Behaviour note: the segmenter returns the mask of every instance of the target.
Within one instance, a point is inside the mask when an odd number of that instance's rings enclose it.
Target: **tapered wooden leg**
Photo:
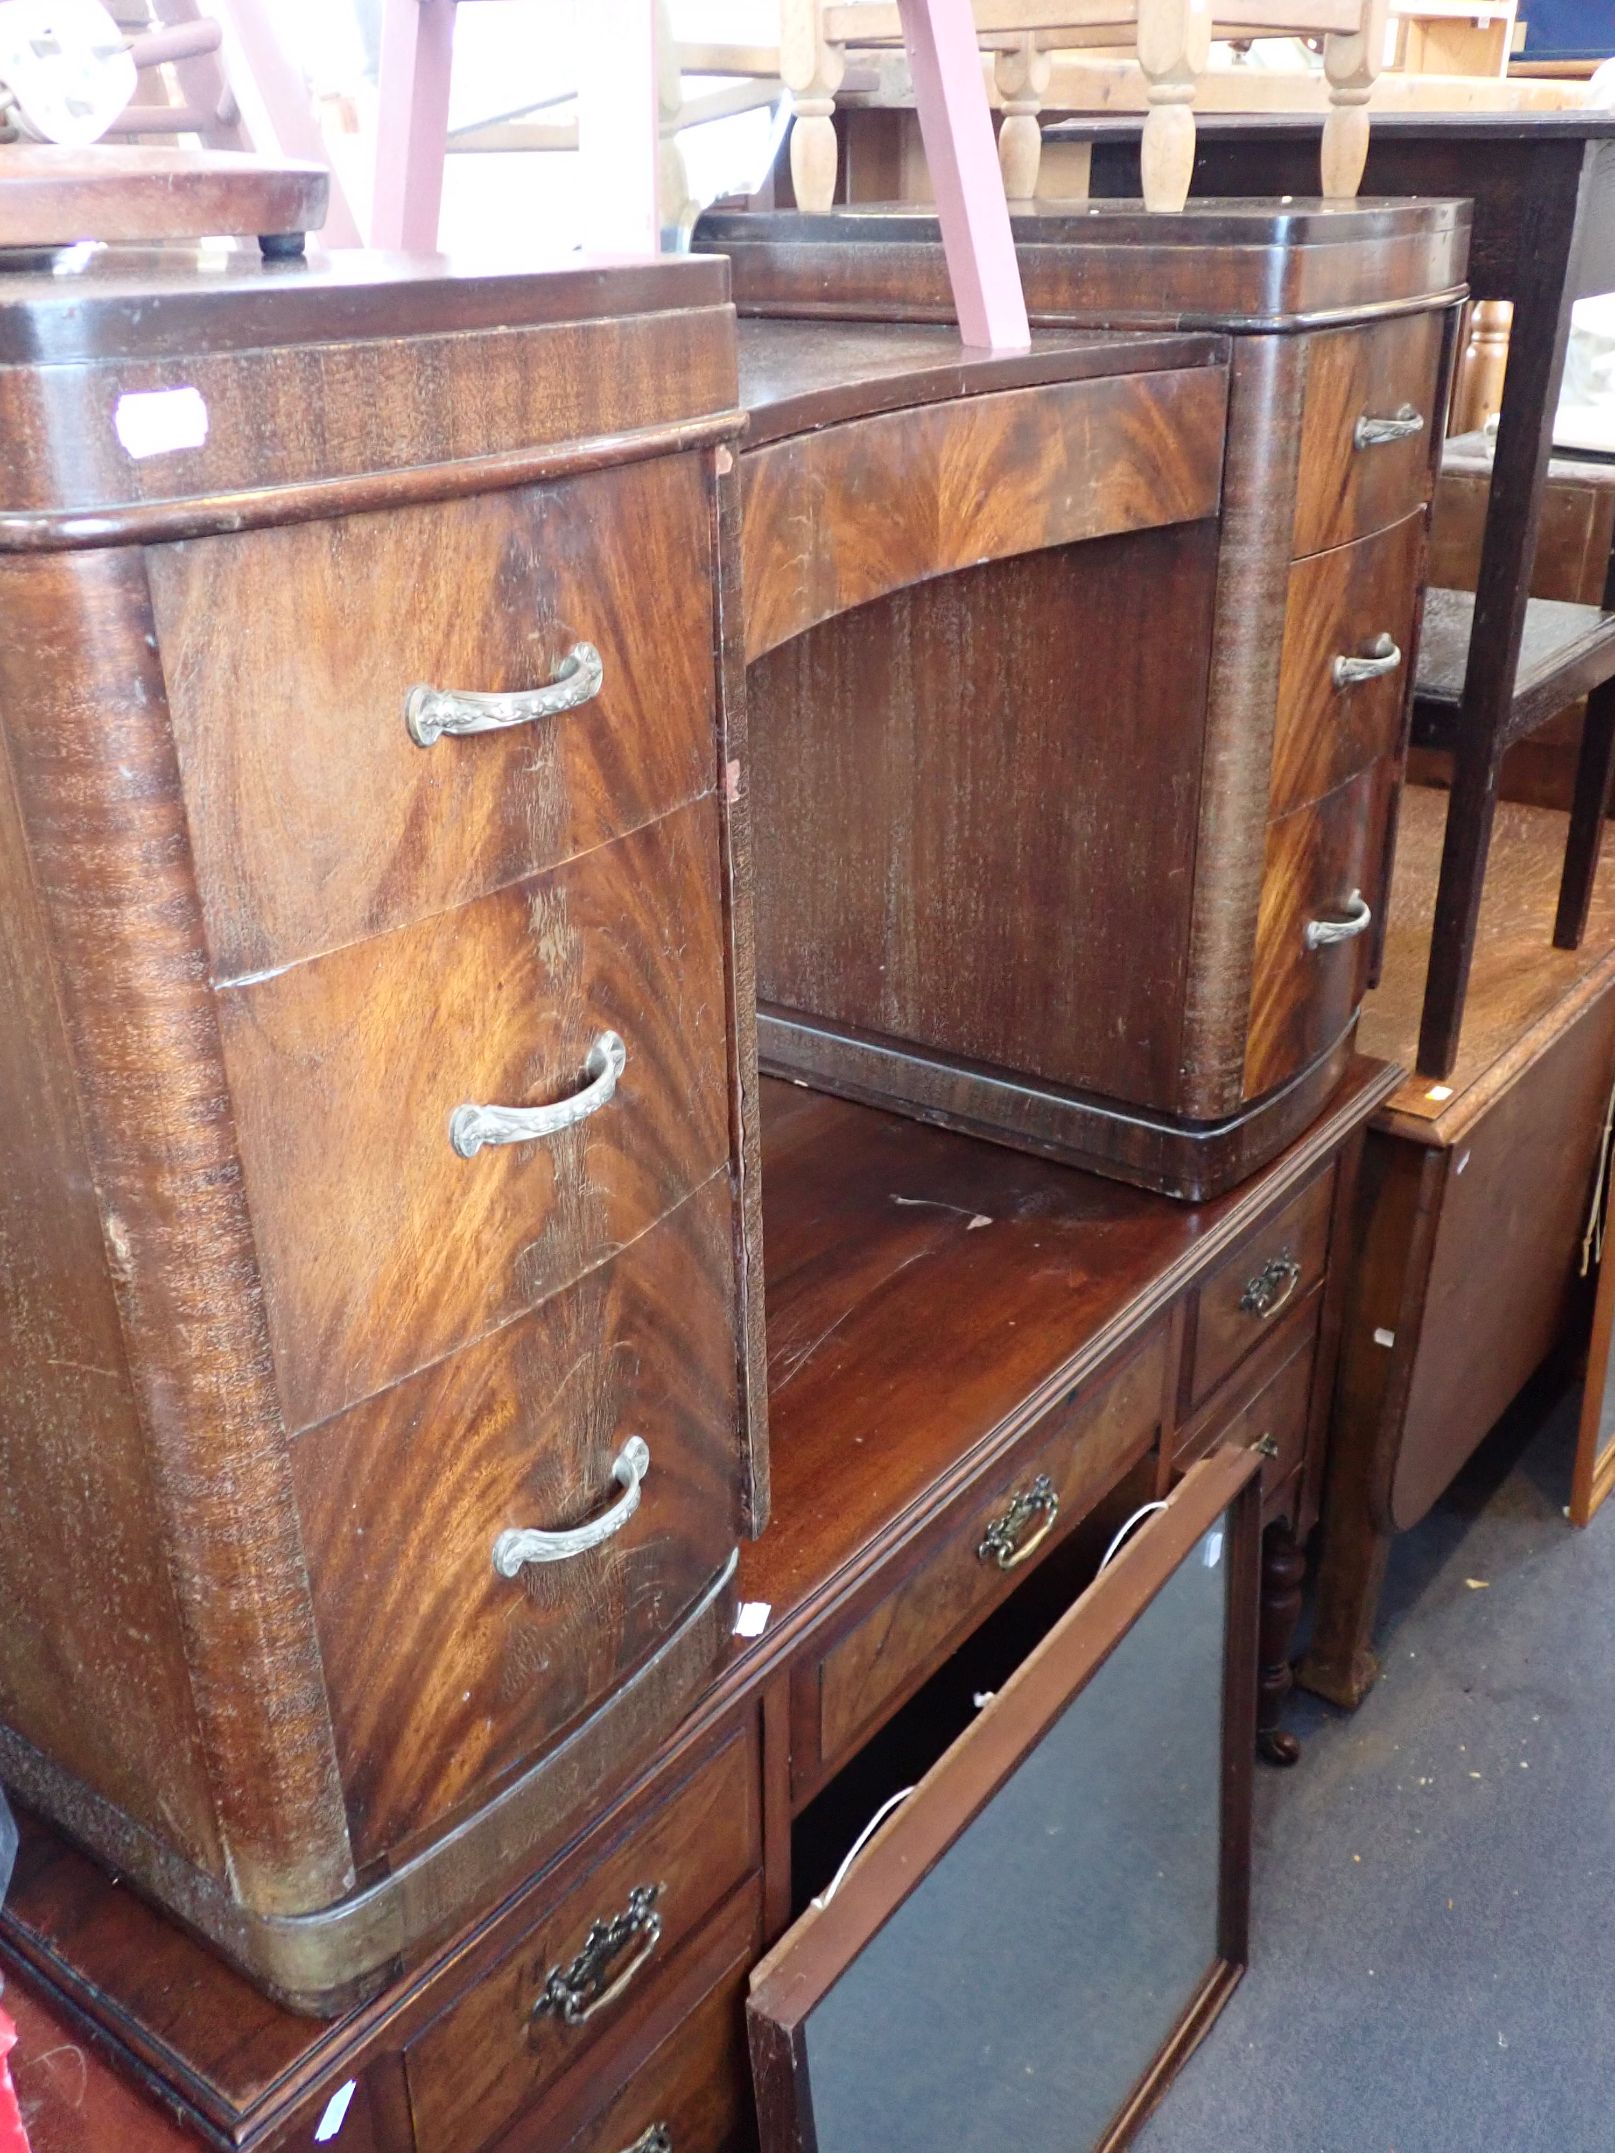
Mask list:
[[[1371,1645],[1390,1546],[1390,1535],[1378,1529],[1358,1503],[1331,1499],[1325,1510],[1322,1554],[1319,1568],[1317,1617],[1312,1644],[1296,1672],[1300,1685],[1339,1706],[1355,1710],[1379,1677],[1380,1666]]]
[[[1599,860],[1612,771],[1615,764],[1615,680],[1594,689],[1587,701],[1553,940],[1556,948],[1577,949],[1584,936]]]
[[[1260,1610],[1257,1739],[1258,1754],[1267,1762],[1288,1768],[1297,1762],[1302,1751],[1298,1738],[1279,1727],[1282,1710],[1294,1684],[1290,1651],[1301,1609],[1306,1560],[1289,1523],[1280,1519],[1268,1527],[1263,1542],[1262,1583]]]
[[[1141,190],[1147,211],[1173,213],[1181,211],[1189,193],[1195,156],[1196,132],[1192,104],[1197,82],[1209,59],[1210,12],[1188,0],[1138,0],[1137,49],[1149,104],[1141,138]]]
[[[1454,779],[1449,801],[1417,1057],[1418,1073],[1436,1079],[1450,1076],[1457,1058],[1496,803],[1498,767],[1487,742],[1468,740],[1461,735],[1454,756]]]
[[[836,96],[846,72],[844,50],[821,37],[818,0],[782,0],[780,11],[780,70],[783,83],[792,94],[794,113],[790,144],[790,168],[798,208],[822,213],[832,207],[837,181],[838,147],[833,120]]]
[[[1368,101],[1384,55],[1387,0],[1364,0],[1357,31],[1332,33],[1324,38],[1324,67],[1330,105],[1323,132],[1321,151],[1321,190],[1326,197],[1355,197],[1366,162],[1369,137]]]

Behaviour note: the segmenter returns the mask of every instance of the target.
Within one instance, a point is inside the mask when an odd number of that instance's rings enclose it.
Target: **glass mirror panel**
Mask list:
[[[1108,1659],[807,2017],[803,2033],[819,2153],[1005,2153],[1076,2153],[1097,2143],[1174,2032],[1218,1958],[1222,1717],[1228,1542],[1224,1524],[1197,1543]]]

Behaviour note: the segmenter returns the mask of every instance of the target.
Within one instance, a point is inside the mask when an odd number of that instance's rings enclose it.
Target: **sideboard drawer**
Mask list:
[[[1335,1178],[1332,1168],[1310,1182],[1269,1221],[1239,1243],[1211,1275],[1196,1296],[1189,1361],[1188,1397],[1191,1406],[1202,1403],[1235,1368],[1278,1327],[1289,1310],[1299,1308],[1322,1278],[1327,1267]]]
[[[694,455],[656,459],[511,491],[153,547],[145,556],[215,978],[278,966],[426,916],[547,868],[652,820],[716,785],[711,516],[705,460]],[[406,724],[406,699],[416,686],[507,698],[560,684],[562,701],[592,687],[581,644],[599,654],[598,687],[574,707],[492,731],[417,744]]]
[[[1006,1461],[983,1491],[967,1499],[960,1522],[818,1660],[795,1677],[807,1690],[797,1721],[811,1719],[817,1729],[817,1760],[793,1753],[793,1787],[799,1798],[856,1748],[874,1726],[898,1706],[962,1634],[1010,1589],[1012,1575],[1064,1521],[1080,1516],[1088,1502],[1147,1453],[1159,1430],[1165,1376],[1166,1336],[1158,1330],[1117,1374],[1078,1393],[1034,1425],[1013,1461]]]
[[[1263,1097],[1307,1067],[1342,1036],[1353,1019],[1366,989],[1373,939],[1373,912],[1382,901],[1382,868],[1390,792],[1395,781],[1396,763],[1386,758],[1319,801],[1269,824],[1256,934],[1244,1078],[1246,1099]]]
[[[1270,790],[1270,813],[1278,817],[1318,799],[1396,749],[1411,676],[1413,624],[1419,589],[1425,518],[1417,512],[1387,531],[1297,562],[1290,570]]]
[[[497,1328],[632,1241],[727,1160],[730,1139],[717,809],[709,798],[530,882],[216,996],[279,1385],[291,1428],[308,1426]],[[564,1102],[582,1091],[605,1097],[598,1110],[549,1136],[458,1152],[450,1124],[461,1105],[528,1107]],[[626,1053],[613,1092],[604,1096],[599,1061],[612,1034]]]
[[[373,1861],[457,1810],[505,1771],[551,1746],[649,1657],[721,1570],[740,1535],[732,1223],[727,1176],[720,1171],[663,1222],[531,1313],[297,1439],[291,1462],[355,1858]],[[598,1545],[501,1574],[494,1551],[506,1532],[566,1532],[614,1515],[625,1521]],[[644,1445],[642,1486],[636,1485],[634,1442]]]
[[[1445,312],[1428,310],[1367,325],[1319,332],[1309,339],[1292,552],[1300,558],[1394,524],[1430,498],[1435,414]]]
[[[1304,1464],[1322,1297],[1315,1294],[1294,1352],[1220,1434],[1218,1441],[1238,1449],[1260,1449],[1263,1455],[1262,1482],[1264,1509],[1273,1503]]]
[[[588,2078],[609,2089],[622,2083],[600,2049],[678,1980],[678,1958],[714,1910],[761,1865],[760,1778],[752,1719],[721,1748],[632,1823],[624,1836],[590,1853],[560,1888],[541,1882],[533,1895],[545,1904],[539,1918],[471,1990],[408,2045],[406,2065],[418,2153],[472,2153],[588,2056]]]

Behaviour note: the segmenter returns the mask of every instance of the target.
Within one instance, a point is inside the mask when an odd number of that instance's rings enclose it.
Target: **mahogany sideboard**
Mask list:
[[[37,2153],[95,2153],[93,2118],[118,2107],[123,2153],[304,2146],[335,2115],[337,2153],[741,2153],[755,2130],[742,2004],[765,1947],[789,1949],[794,1920],[896,1769],[928,1764],[966,1722],[1015,1752],[1030,1740],[1011,1669],[1048,1624],[1088,1619],[1080,1593],[1120,1518],[1180,1487],[1186,1499],[1143,1524],[1125,1555],[1133,1598],[1208,1510],[1234,1502],[1241,1469],[1258,1464],[1261,1513],[1315,1508],[1343,1279],[1337,1259],[1364,1124],[1398,1073],[1360,1059],[1323,1117],[1241,1190],[1199,1206],[780,1082],[763,1084],[774,1507],[768,1533],[741,1553],[741,1594],[769,1611],[760,1637],[733,1639],[722,1674],[646,1769],[606,1789],[573,1843],[434,1955],[331,2025],[291,2016],[36,1819],[28,1818],[0,1942],[24,2027],[17,2081],[41,2118]],[[1237,1977],[1237,1932],[1222,1965],[1126,2100],[1106,2144],[1122,2144]],[[1229,1861],[1242,1865],[1257,1608],[1249,1604],[1227,1710],[1248,1735],[1223,1799]],[[1283,1561],[1267,1570],[1261,1656],[1271,1692],[1281,1682],[1293,1579]],[[85,2043],[85,2094],[29,2047],[29,2026]],[[900,1852],[908,1820],[900,1812],[882,1838]],[[934,1784],[955,1776],[955,1744],[934,1767]],[[140,2102],[108,2085],[108,2071],[145,2089]],[[984,1687],[1001,1692],[978,1720],[971,1699]],[[1064,1657],[1094,1651],[1073,1632]]]
[[[737,1540],[767,1514],[751,1112],[755,1073],[737,660],[722,578],[738,417],[726,270],[712,261],[487,276],[385,255],[267,263],[247,254],[100,252],[1,275],[0,730],[0,1357],[8,1390],[0,1425],[0,1777],[268,1986],[310,2008],[339,2009],[525,1875],[676,1722],[725,1649]]]
[[[1401,774],[1431,496],[1469,231],[1465,203],[1196,203],[1180,218],[1042,204],[1013,221],[1030,313],[1049,333],[1016,361],[964,354],[928,379],[899,378],[914,323],[953,317],[935,217],[900,208],[708,215],[696,244],[730,256],[740,310],[745,635],[757,861],[760,1052],[765,1068],[1195,1198],[1232,1186],[1309,1123],[1338,1084],[1373,963]],[[1127,330],[1103,382],[1081,379],[1075,338],[1101,324]],[[1226,428],[1209,350],[1141,341],[1193,330],[1228,340]]]

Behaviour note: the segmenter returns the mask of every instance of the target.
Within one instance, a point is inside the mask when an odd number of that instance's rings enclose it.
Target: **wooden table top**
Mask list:
[[[1381,1111],[1378,1124],[1441,1146],[1453,1143],[1567,1018],[1615,979],[1615,848],[1606,840],[1583,945],[1573,952],[1554,948],[1552,934],[1568,817],[1557,810],[1504,801],[1498,803],[1458,1061],[1444,1083],[1409,1074]],[[1433,787],[1409,786],[1403,795],[1381,985],[1365,1001],[1357,1035],[1361,1049],[1412,1069],[1416,1049],[1448,795]]]

